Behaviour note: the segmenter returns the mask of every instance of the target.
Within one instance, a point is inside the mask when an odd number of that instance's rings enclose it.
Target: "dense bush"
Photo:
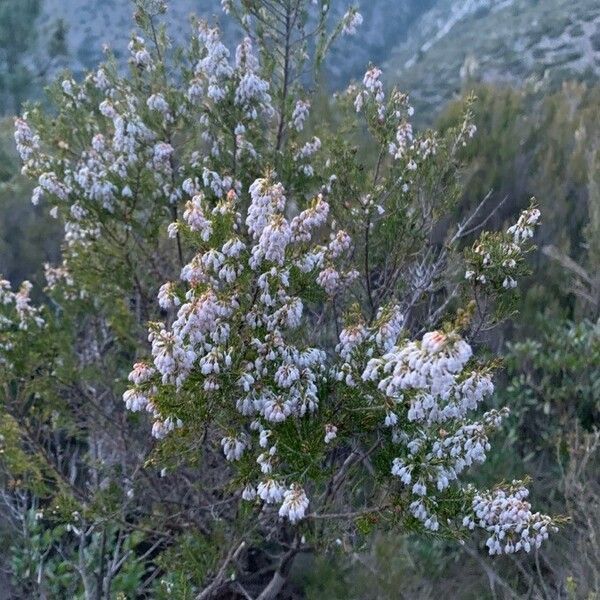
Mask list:
[[[511,345],[505,357],[507,382],[498,393],[502,401],[512,408],[507,425],[505,441],[494,449],[484,469],[477,474],[477,480],[483,480],[495,471],[532,473],[531,491],[545,509],[566,515],[570,523],[554,538],[555,542],[545,546],[535,555],[519,561],[486,557],[480,545],[472,540],[459,547],[444,540],[377,531],[350,547],[343,545],[309,564],[300,565],[294,577],[308,598],[395,599],[400,588],[405,598],[437,598],[444,594],[459,598],[592,598],[600,583],[597,556],[598,517],[600,513],[600,491],[597,474],[600,463],[600,440],[598,432],[598,383],[600,379],[600,325],[588,322],[564,324],[545,322],[538,340],[529,340]]]
[[[354,567],[346,578],[303,579],[307,594],[370,594],[382,571],[363,555],[375,536],[387,541],[371,546],[385,564],[396,547],[384,533],[393,532],[410,549],[398,553],[398,573],[405,572],[404,561],[430,556],[417,564],[427,583],[415,575],[415,594],[451,579],[447,569],[463,539],[473,572],[482,565],[489,580],[505,590],[530,585],[541,553],[528,560],[514,551],[536,549],[554,524],[551,518],[531,511],[522,482],[494,486],[498,478],[524,473],[534,414],[546,435],[544,457],[557,440],[556,421],[593,429],[597,372],[581,368],[579,343],[597,353],[593,324],[584,323],[582,332],[548,340],[570,361],[557,361],[535,342],[514,346],[514,371],[508,392],[492,397],[497,358],[485,345],[491,330],[514,312],[539,211],[533,203],[511,225],[485,231],[500,206],[493,196],[476,203],[464,188],[463,174],[477,169],[471,99],[462,105],[461,117],[439,131],[413,132],[409,97],[384,87],[380,70],[372,65],[361,82],[336,95],[322,115],[312,115],[309,76],[339,34],[353,34],[361,18],[351,10],[340,23],[330,23],[327,4],[272,2],[223,3],[247,34],[232,58],[214,28],[198,20],[188,48],[172,48],[158,22],[164,6],[159,2],[139,2],[138,31],[130,40],[130,75],[120,75],[111,57],[80,83],[67,76],[52,88],[53,113],[31,105],[15,127],[25,175],[38,181],[32,196],[65,226],[61,265],[47,267],[46,302],[32,304],[27,282],[16,293],[2,283],[2,481],[15,597],[273,597],[290,593],[303,577],[292,573],[293,561],[335,559],[342,573],[350,556],[370,572],[365,581]],[[566,482],[585,487],[590,463],[578,470],[576,458],[591,456],[592,433],[561,451],[571,470],[553,490],[571,502],[568,515],[579,518],[580,501],[567,493]],[[516,405],[508,442],[525,448],[506,462],[493,453],[485,468],[466,473],[490,454],[490,439],[506,416],[505,402]],[[591,405],[583,411],[564,408],[574,379]],[[504,585],[496,567],[515,558],[519,575]],[[565,569],[550,582],[542,576],[535,589],[565,590]],[[547,394],[548,410],[537,415],[539,403],[519,404],[524,395]],[[580,591],[594,578],[583,569],[567,573]],[[491,553],[511,555],[491,564],[479,554],[479,539]],[[550,496],[549,512],[565,507]],[[380,590],[398,587],[394,574]],[[593,552],[579,536],[583,555]],[[486,588],[474,579],[473,595]]]

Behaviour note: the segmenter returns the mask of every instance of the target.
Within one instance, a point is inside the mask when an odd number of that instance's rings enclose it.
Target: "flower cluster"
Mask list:
[[[534,236],[534,229],[539,224],[540,212],[533,202],[530,207],[521,213],[517,222],[507,229],[506,233],[496,233],[484,232],[473,246],[472,250],[467,255],[468,266],[464,278],[480,286],[511,289],[516,287],[518,278],[522,273],[525,255],[531,248],[529,241]]]
[[[293,485],[284,494],[283,502],[279,510],[279,515],[282,517],[287,517],[292,524],[296,523],[304,517],[309,504],[309,501],[303,489],[297,486]]]
[[[298,100],[294,108],[290,125],[298,132],[302,131],[305,123],[309,115],[311,105],[309,101]]]
[[[23,170],[26,175],[29,168],[35,168],[38,166],[36,158],[40,150],[40,138],[38,134],[34,133],[27,122],[27,113],[25,113],[22,118],[15,118],[15,131],[14,135],[17,150],[24,164]]]
[[[66,126],[70,114],[82,110],[102,115],[86,132],[88,140],[79,153],[70,152],[68,159],[43,146],[28,113],[15,121],[15,139],[23,164],[23,172],[39,180],[31,198],[36,205],[43,197],[52,203],[52,215],[62,217],[65,222],[65,239],[69,245],[86,244],[102,236],[102,211],[130,215],[138,203],[140,181],[151,182],[154,210],[158,213],[164,205],[174,205],[183,197],[183,181],[194,181],[200,161],[197,152],[174,165],[174,157],[178,150],[173,144],[170,131],[182,122],[201,126],[200,136],[209,148],[211,157],[219,157],[225,149],[219,121],[206,109],[208,105],[231,101],[235,107],[235,149],[231,150],[239,160],[244,154],[255,158],[256,152],[249,138],[250,132],[260,132],[259,120],[269,118],[274,114],[268,83],[259,76],[259,63],[248,37],[237,48],[234,61],[230,61],[230,53],[221,40],[219,31],[201,20],[196,23],[195,43],[197,60],[192,71],[183,76],[182,88],[168,87],[153,92],[142,102],[138,96],[138,82],[143,79],[143,87],[156,88],[156,59],[142,37],[134,35],[129,45],[130,61],[137,68],[132,82],[119,77],[110,65],[101,67],[79,84],[70,79],[63,81]],[[222,194],[237,186],[227,177],[221,178],[208,165],[208,157],[202,161],[203,181]],[[190,205],[190,217],[201,228],[201,215]],[[71,149],[67,141],[59,139],[57,143],[61,151]],[[298,125],[306,117],[297,114]],[[132,185],[132,180],[139,182],[137,188]]]
[[[501,489],[475,494],[472,503],[472,514],[465,516],[463,522],[464,526],[472,529],[478,526],[490,534],[486,544],[491,555],[504,553],[508,554],[524,550],[528,552],[533,548],[539,548],[543,541],[547,539],[550,531],[558,531],[549,516],[531,512],[531,506],[527,499],[529,492],[520,482],[514,480],[508,490]]]
[[[361,14],[355,9],[351,9],[345,13],[341,23],[343,35],[354,35],[357,33],[357,29],[361,26],[363,22],[363,18]]]
[[[395,347],[380,358],[371,358],[362,374],[362,380],[375,382],[379,391],[383,393],[386,424],[393,427],[399,422],[418,424],[414,437],[404,440],[408,453],[406,458],[396,458],[392,473],[400,476],[406,485],[417,478],[415,493],[425,490],[426,481],[432,482],[438,490],[443,490],[466,466],[483,461],[488,446],[484,428],[481,424],[464,422],[467,413],[476,409],[481,401],[494,390],[491,381],[483,370],[464,369],[473,354],[470,346],[456,334],[435,331],[426,333],[420,342],[408,341]],[[443,423],[445,433],[441,442],[438,433]]]
[[[18,290],[13,292],[9,281],[0,278],[0,366],[12,369],[12,362],[10,356],[11,351],[15,349],[20,339],[19,332],[35,331],[45,327],[45,323],[41,309],[32,305],[30,295],[32,284],[28,281],[23,281]]]
[[[538,208],[534,204],[520,214],[518,221],[515,224],[508,228],[507,233],[513,236],[514,242],[516,244],[522,244],[529,239],[533,237],[535,225],[538,225],[541,214]]]
[[[412,495],[409,512],[429,530],[436,531],[443,525],[438,519],[439,509],[448,488],[453,484],[460,489],[459,478],[465,469],[484,462],[490,448],[489,435],[499,427],[508,413],[507,409],[487,411],[478,420],[470,417],[494,391],[488,367],[474,363],[472,347],[456,332],[433,331],[424,334],[421,340],[400,340],[402,322],[397,308],[383,314],[369,327],[362,321],[341,331],[337,350],[344,361],[337,376],[352,388],[367,385],[362,392],[368,400],[370,408],[381,412],[383,429],[389,429],[397,457],[391,463],[391,472]],[[550,517],[512,512],[511,526],[520,532],[536,520],[550,526]],[[483,499],[479,498],[474,504],[480,516],[474,523],[488,531],[493,531],[485,520]],[[458,514],[458,519],[465,528],[472,523]],[[515,544],[512,551],[529,546]]]
[[[294,155],[294,160],[300,164],[299,168],[302,173],[309,177],[314,176],[314,168],[307,160],[315,155],[321,148],[321,140],[316,136],[304,144]]]
[[[354,98],[354,107],[357,113],[364,113],[368,125],[373,134],[387,150],[388,154],[397,161],[397,166],[405,173],[397,179],[402,191],[407,192],[412,186],[414,175],[420,164],[436,154],[439,142],[435,133],[427,131],[416,135],[410,120],[414,114],[414,110],[410,103],[408,95],[394,89],[386,96],[382,79],[382,70],[373,65],[365,72],[360,90],[353,85],[348,88],[348,94]],[[471,126],[470,120],[464,127]]]
[[[0,306],[9,307],[14,308],[16,319],[19,329],[24,330],[29,329],[32,325],[38,327],[43,327],[45,322],[40,313],[40,308],[36,307],[31,304],[30,293],[33,286],[28,280],[23,281],[17,292],[13,292],[9,281],[0,278]],[[8,320],[2,319],[2,325],[11,324]]]
[[[358,92],[355,99],[354,104],[357,113],[361,112],[365,103],[373,100],[377,108],[377,114],[380,120],[383,120],[385,113],[385,95],[383,83],[381,80],[382,71],[378,67],[374,66],[367,70],[363,78],[363,83],[364,89]]]
[[[151,324],[149,339],[152,345],[153,368],[139,362],[129,376],[133,386],[125,392],[124,401],[131,411],[145,408],[155,416],[154,435],[162,436],[178,424],[176,415],[162,415],[153,400],[160,385],[172,385],[183,392],[192,373],[201,378],[203,392],[209,397],[226,387],[235,397],[231,408],[247,420],[244,432],[225,431],[221,443],[227,461],[238,461],[251,450],[260,476],[268,475],[267,479],[248,483],[243,496],[253,499],[257,496],[268,503],[284,502],[279,513],[294,522],[301,518],[308,503],[305,493],[296,481],[285,493],[285,473],[278,470],[277,428],[290,418],[301,418],[314,412],[319,404],[318,388],[326,379],[326,354],[321,350],[292,342],[286,333],[298,328],[303,318],[304,302],[292,292],[292,278],[294,270],[320,281],[326,268],[342,282],[348,275],[335,269],[335,265],[350,249],[350,238],[343,231],[332,232],[330,242],[322,246],[314,241],[327,228],[329,207],[322,195],[317,197],[290,221],[285,217],[287,201],[283,185],[268,178],[254,180],[248,191],[250,201],[244,218],[238,193],[233,189],[221,200],[211,204],[206,192],[198,191],[188,203],[177,229],[196,236],[203,250],[181,269],[181,280],[190,286],[184,294],[173,281],[161,286],[158,300],[163,309],[178,309],[171,328],[162,323]],[[328,441],[335,436],[335,428],[330,428]]]

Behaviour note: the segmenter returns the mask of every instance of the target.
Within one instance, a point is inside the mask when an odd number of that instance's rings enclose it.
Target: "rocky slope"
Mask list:
[[[329,59],[327,81],[334,87],[342,87],[349,79],[360,77],[370,61],[383,66],[387,77],[409,92],[421,115],[427,120],[454,95],[475,81],[506,82],[516,85],[553,86],[566,79],[597,80],[600,75],[600,2],[596,0],[358,0],[365,20],[359,36],[341,40]],[[37,25],[41,32],[40,40],[57,19],[63,19],[68,27],[67,39],[68,57],[62,64],[78,74],[100,61],[102,44],[107,43],[123,57],[132,26],[132,3],[126,0],[43,0],[42,13]],[[189,15],[194,12],[224,24],[226,36],[232,41],[235,36],[229,21],[222,14],[219,0],[170,0],[167,22],[171,36],[177,42],[184,42],[190,33]],[[335,12],[341,15],[354,0],[333,0]]]
[[[552,87],[567,79],[597,80],[600,75],[600,2],[595,0],[439,0],[433,8],[425,13],[411,30],[407,38],[392,50],[385,64],[386,69],[402,88],[410,91],[416,106],[428,115],[440,107],[457,92],[474,81],[509,83],[515,85],[530,84],[537,87]]]
[[[51,32],[57,20],[62,19],[67,26],[67,44],[68,56],[61,66],[68,66],[76,75],[94,66],[102,57],[102,44],[108,44],[120,55],[124,54],[130,32],[134,26],[132,18],[134,4],[127,0],[42,0],[42,13],[36,25],[40,30],[40,48],[44,47],[43,41]],[[381,63],[388,57],[390,46],[405,40],[410,27],[422,14],[435,5],[438,0],[362,0],[360,9],[365,19],[359,36],[342,39],[334,49],[328,64],[328,80],[336,86],[345,84],[351,77],[359,77],[370,61]],[[184,43],[190,33],[189,15],[193,14],[200,15],[221,25],[231,42],[235,36],[230,20],[222,14],[220,0],[169,0],[166,20],[171,37],[178,43]],[[333,0],[333,11],[340,17],[349,6],[355,4],[356,0]]]

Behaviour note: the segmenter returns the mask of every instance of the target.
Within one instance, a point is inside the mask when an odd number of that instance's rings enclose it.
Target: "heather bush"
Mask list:
[[[46,302],[32,303],[27,281],[15,290],[4,280],[0,289],[3,434],[3,498],[19,535],[13,549],[17,593],[91,598],[121,596],[203,598],[237,595],[267,599],[283,594],[295,557],[351,547],[372,530],[406,532],[454,541],[482,536],[490,555],[531,552],[539,547],[559,521],[533,510],[523,481],[504,482],[500,472],[478,487],[466,475],[485,460],[509,409],[490,406],[498,360],[483,343],[489,331],[512,313],[541,211],[533,200],[509,227],[494,231],[485,228],[497,208],[487,196],[458,221],[455,212],[463,193],[460,153],[476,133],[469,98],[457,125],[443,132],[412,130],[410,96],[384,85],[381,69],[369,65],[363,79],[332,97],[328,120],[311,115],[311,90],[325,54],[340,35],[356,35],[363,17],[353,8],[337,24],[329,18],[329,3],[312,1],[222,2],[224,11],[238,20],[243,36],[234,52],[224,46],[217,28],[198,18],[186,48],[173,48],[160,24],[162,1],[138,1],[137,30],[129,44],[129,75],[121,75],[112,56],[79,83],[67,75],[52,88],[53,112],[31,105],[14,126],[24,174],[37,182],[31,198],[64,225],[62,263],[46,266]]]

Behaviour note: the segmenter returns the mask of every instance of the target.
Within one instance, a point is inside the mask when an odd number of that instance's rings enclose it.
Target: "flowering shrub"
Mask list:
[[[460,481],[466,469],[482,462],[507,410],[480,411],[493,390],[493,362],[478,356],[479,333],[499,318],[520,274],[539,213],[533,204],[506,233],[484,232],[483,206],[456,225],[450,219],[460,189],[457,152],[475,133],[467,104],[463,124],[446,135],[413,132],[409,96],[384,87],[381,70],[371,65],[362,80],[334,98],[335,117],[332,123],[311,119],[311,98],[299,82],[307,61],[306,39],[315,41],[318,59],[339,34],[354,34],[363,19],[351,9],[337,26],[328,26],[328,3],[312,2],[223,2],[224,11],[238,18],[247,35],[232,53],[221,40],[219,31],[202,20],[195,21],[192,42],[173,68],[167,37],[154,21],[165,8],[161,2],[140,3],[137,18],[144,35],[134,34],[129,45],[131,75],[121,77],[111,59],[79,83],[67,77],[54,91],[59,111],[52,121],[35,107],[16,121],[15,136],[26,174],[38,180],[32,201],[45,203],[65,224],[64,265],[47,271],[50,292],[62,310],[93,310],[100,323],[79,354],[79,364],[102,363],[111,345],[123,350],[114,360],[115,378],[124,382],[122,354],[134,362],[122,400],[129,411],[150,413],[152,435],[162,442],[143,468],[122,453],[117,460],[127,474],[128,499],[142,493],[139,473],[149,465],[163,464],[163,477],[176,465],[191,468],[201,453],[205,462],[186,493],[187,475],[177,481],[175,502],[189,495],[227,523],[229,550],[207,573],[198,597],[208,597],[227,585],[225,573],[249,544],[223,491],[247,505],[241,508],[251,531],[282,544],[282,561],[259,598],[276,597],[284,584],[291,556],[340,536],[352,536],[355,526],[385,524],[458,537],[477,527],[485,532],[490,554],[538,547],[554,526],[551,518],[531,511],[520,482],[482,492]],[[117,396],[105,381],[106,392],[89,385],[92,399]],[[123,521],[141,519],[128,502],[122,498]],[[216,526],[209,517],[197,525],[204,536]],[[148,347],[140,332],[148,320]],[[166,575],[165,586],[171,591],[176,583]],[[464,242],[479,233],[471,249]],[[16,300],[17,312],[30,311]]]

